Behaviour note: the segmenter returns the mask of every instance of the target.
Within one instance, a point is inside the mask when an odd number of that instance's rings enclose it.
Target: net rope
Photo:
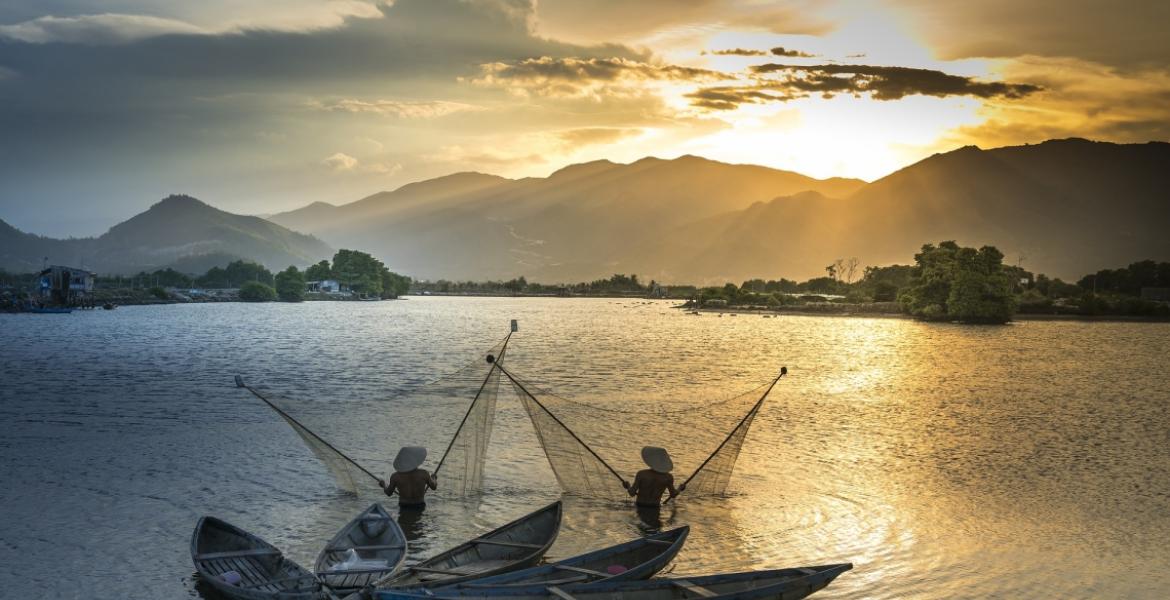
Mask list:
[[[704,402],[700,393],[698,401],[684,408],[665,409],[676,399],[641,399],[639,403],[648,407],[631,410],[632,400],[619,397],[587,403],[546,392],[508,370],[505,374],[531,421],[538,441],[561,488],[571,494],[609,499],[622,499],[628,497],[621,481],[632,481],[635,472],[644,468],[640,463],[640,448],[645,445],[666,447],[675,458],[675,486],[687,478],[687,496],[722,495],[727,493],[735,466],[752,424],[776,380],[757,386],[733,396]]]
[[[480,354],[460,368],[428,382],[387,398],[386,402],[426,404],[444,412],[466,411],[466,416],[452,433],[450,450],[440,464],[443,477],[440,487],[444,494],[458,496],[472,495],[482,490],[484,466],[500,384],[498,372]],[[332,403],[245,386],[272,407],[288,424],[330,474],[338,487],[354,495],[365,489],[378,489],[377,479],[390,475],[375,475],[379,470],[369,467],[396,449],[382,448],[377,459],[369,459],[369,449],[384,445],[375,420],[367,415],[340,415]],[[494,355],[502,354],[507,338],[487,351]],[[346,440],[346,447],[339,446],[327,440]],[[367,449],[366,455],[358,454],[361,448]]]
[[[491,364],[487,375],[473,399],[460,425],[434,471],[435,476],[443,475],[442,493],[458,497],[466,497],[482,491],[485,465],[496,409],[496,403],[501,383],[501,373],[495,364]],[[503,361],[506,352],[508,337],[504,342],[490,352],[498,363]]]

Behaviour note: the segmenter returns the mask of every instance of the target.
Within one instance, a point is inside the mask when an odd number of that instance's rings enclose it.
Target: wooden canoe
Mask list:
[[[283,556],[280,551],[262,539],[215,517],[206,516],[198,521],[191,542],[192,560],[201,578],[226,597],[244,600],[264,600],[278,598],[282,600],[323,600],[328,597],[315,575]],[[238,583],[230,583],[235,577],[232,572],[238,575]]]
[[[336,593],[343,594],[355,591],[395,573],[400,568],[407,554],[407,544],[404,533],[395,519],[379,504],[375,503],[349,522],[326,546],[319,555],[315,565],[315,570],[320,580]],[[355,555],[361,561],[357,564],[347,566],[346,560]]]
[[[579,590],[585,585],[605,581],[638,580],[648,579],[660,571],[673,560],[683,546],[689,532],[689,525],[679,528],[579,555],[549,564],[484,578],[478,578],[464,583],[434,589],[435,595],[452,596],[476,595],[477,591],[486,588],[509,588],[518,593],[524,593],[524,589],[531,588],[538,593],[544,587],[550,585],[576,585]]]
[[[547,586],[537,591],[524,588],[522,595],[509,588],[486,588],[479,590],[477,596],[452,596],[461,600],[474,597],[492,600],[611,600],[618,598],[625,600],[800,600],[826,587],[840,574],[852,568],[851,564],[843,564],[691,577],[678,577],[637,581],[609,581],[583,585]],[[376,600],[411,598],[411,600],[445,598],[441,590],[418,590],[411,593],[404,591],[378,591]]]
[[[542,558],[557,537],[562,519],[562,503],[558,501],[470,541],[411,566],[405,567],[398,573],[376,583],[376,588],[431,587],[461,583],[475,578],[495,575],[533,566]]]

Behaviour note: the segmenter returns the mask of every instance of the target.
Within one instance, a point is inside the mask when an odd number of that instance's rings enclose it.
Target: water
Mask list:
[[[215,514],[264,537],[305,566],[340,526],[372,501],[393,501],[372,490],[357,498],[343,494],[285,423],[231,381],[235,373],[306,400],[308,419],[339,446],[384,472],[399,445],[423,444],[440,453],[458,422],[463,407],[420,405],[395,394],[463,364],[505,336],[511,317],[522,325],[509,347],[509,368],[568,398],[606,403],[675,398],[681,407],[702,393],[725,396],[766,382],[782,363],[791,369],[755,420],[727,499],[685,499],[663,513],[664,526],[691,524],[692,536],[672,568],[676,575],[850,561],[856,565],[819,598],[1076,597],[1164,598],[1170,591],[1170,455],[1170,326],[1164,324],[1033,322],[986,328],[916,323],[897,319],[684,315],[664,303],[623,300],[411,298],[400,302],[128,307],[63,315],[0,315],[0,595],[6,598],[200,598],[187,547],[198,516]],[[430,555],[561,496],[521,408],[501,395],[484,497],[472,502],[438,498],[409,531],[414,559]],[[549,556],[556,558],[631,538],[650,527],[631,510],[603,502],[567,497],[565,526]],[[701,452],[674,422],[597,413],[610,437],[597,442],[621,470],[636,468],[641,440],[668,436],[681,475]]]

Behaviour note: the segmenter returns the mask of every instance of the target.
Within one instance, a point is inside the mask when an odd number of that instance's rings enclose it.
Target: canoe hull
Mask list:
[[[851,564],[834,565],[690,577],[665,578],[642,581],[613,581],[581,586],[548,586],[534,593],[526,588],[522,593],[506,588],[489,588],[478,591],[477,595],[451,596],[455,599],[480,598],[486,600],[564,600],[568,598],[579,600],[690,600],[697,598],[708,600],[800,600],[826,587],[840,574],[852,568]],[[443,590],[392,590],[378,592],[375,600],[399,600],[444,599]]]
[[[408,546],[405,535],[395,519],[379,504],[375,503],[345,525],[320,553],[314,567],[319,579],[336,593],[342,595],[361,589],[393,574],[400,568],[406,558]],[[379,568],[371,564],[357,568],[338,570],[338,566],[352,548],[363,561],[384,561],[384,567]]]
[[[281,552],[261,538],[214,517],[202,517],[197,524],[191,540],[191,556],[200,578],[225,597],[243,600],[325,600],[327,596],[313,574],[283,556]],[[229,583],[230,572],[235,572],[239,578],[238,584]]]
[[[562,504],[558,501],[472,540],[417,564],[403,568],[399,573],[375,583],[377,589],[402,588],[426,588],[457,584],[477,578],[491,576],[533,566],[538,563],[555,540],[559,531],[562,515]]]
[[[507,587],[519,594],[538,593],[548,585],[574,585],[578,590],[601,582],[642,580],[650,578],[668,565],[680,551],[689,533],[689,527],[684,526],[679,528],[575,556],[546,565],[495,576],[475,579],[466,583],[436,588],[433,593],[448,596],[476,595],[479,589]],[[610,571],[615,566],[620,566],[622,570],[616,573]]]

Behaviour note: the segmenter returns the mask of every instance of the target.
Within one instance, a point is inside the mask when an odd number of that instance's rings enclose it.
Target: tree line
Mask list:
[[[278,299],[285,301],[300,301],[306,298],[307,281],[335,280],[360,297],[391,299],[407,293],[412,281],[409,277],[392,272],[380,261],[365,252],[344,249],[337,251],[331,261],[323,260],[302,271],[294,265],[276,273],[257,263],[244,260],[236,260],[223,267],[214,267],[201,275],[191,275],[169,268],[124,277],[114,276],[98,277],[96,284],[104,288],[138,287],[151,289],[157,296],[165,297],[165,288],[199,288],[218,289],[239,288],[239,298],[249,301],[266,301]]]

